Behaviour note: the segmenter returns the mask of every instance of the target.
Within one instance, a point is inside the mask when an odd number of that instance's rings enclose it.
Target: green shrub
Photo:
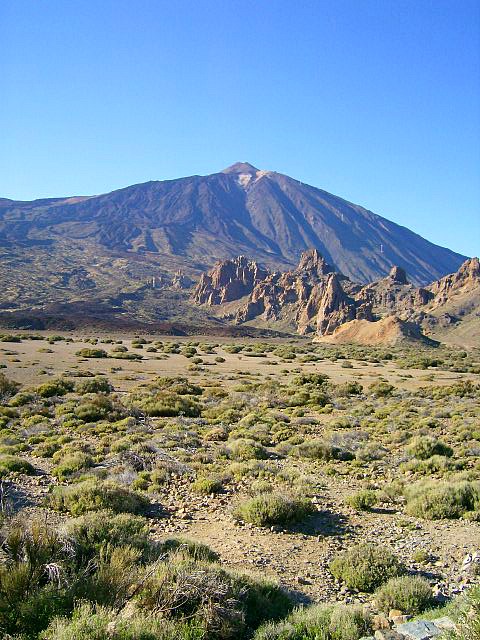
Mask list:
[[[202,495],[206,495],[218,493],[222,491],[223,486],[221,480],[218,478],[209,477],[211,478],[203,477],[198,478],[192,483],[191,488],[194,492]]]
[[[59,511],[70,513],[74,516],[81,515],[89,511],[96,511],[108,509],[116,513],[139,513],[145,510],[149,503],[145,497],[135,492],[121,486],[111,481],[101,481],[94,479],[89,479],[75,485],[54,487],[48,498],[49,506]]]
[[[420,613],[433,605],[434,602],[432,590],[428,582],[423,578],[419,576],[401,576],[392,578],[379,588],[375,595],[376,606],[382,611],[387,612],[391,609],[397,609],[408,615],[414,615]]]
[[[456,640],[478,640],[480,637],[480,586],[477,585],[471,588],[467,595],[466,601],[466,605],[461,613],[458,628],[458,632],[455,636]]]
[[[24,406],[29,403],[34,401],[35,397],[35,394],[28,392],[19,392],[12,397],[9,402],[9,406],[16,407]]]
[[[373,591],[390,578],[395,577],[403,573],[405,569],[401,562],[386,548],[372,543],[361,543],[336,556],[329,565],[331,572],[335,578],[342,581],[351,589],[368,592]]]
[[[75,355],[79,357],[86,358],[105,358],[109,356],[106,351],[102,349],[98,348],[82,348],[81,350],[77,351]]]
[[[453,455],[453,449],[444,443],[432,436],[417,436],[412,440],[407,449],[409,454],[421,460],[425,460],[435,455],[445,456],[449,457]]]
[[[368,614],[359,607],[338,605],[334,606],[324,605],[315,605],[296,610],[284,620],[276,623],[268,623],[259,628],[254,636],[254,640],[358,640],[363,637],[371,634],[371,622]]]
[[[407,513],[414,516],[432,520],[443,519],[453,519],[461,517],[468,512],[480,512],[480,482],[453,482],[429,481],[416,484],[406,490],[407,503],[406,508]]]
[[[354,458],[353,453],[347,449],[343,447],[333,445],[329,442],[318,439],[311,440],[307,440],[295,447],[295,452],[302,457],[326,461],[334,459],[339,460],[350,460]]]
[[[62,396],[74,390],[74,386],[71,381],[64,379],[59,379],[47,382],[37,387],[36,391],[40,396],[44,398],[48,398],[56,396]]]
[[[377,502],[377,493],[372,490],[364,489],[366,490],[361,490],[347,497],[346,502],[352,507],[357,510],[362,511],[366,511],[371,509]]]
[[[144,412],[146,414],[153,417],[170,417],[177,416],[181,414],[190,417],[199,417],[201,410],[200,405],[192,398],[167,391],[160,391],[147,395],[133,395],[130,401],[132,405]]]
[[[46,627],[51,617],[67,610],[72,601],[67,586],[72,578],[71,567],[70,549],[63,536],[42,521],[33,520],[28,522],[22,521],[9,522],[3,530],[1,544],[2,562],[0,566],[0,631],[6,636],[20,634],[20,637],[36,638],[38,633]],[[61,584],[55,579],[55,575],[63,576]]]
[[[302,521],[309,515],[315,512],[315,508],[309,499],[302,498],[297,496],[289,496],[279,493],[262,493],[238,505],[234,511],[234,517],[238,520],[249,522],[257,526],[264,526],[280,524],[289,524]]]
[[[81,451],[70,453],[61,458],[61,462],[57,466],[52,469],[52,474],[62,480],[64,480],[75,473],[93,466],[93,457]]]
[[[5,401],[10,397],[15,395],[20,387],[20,384],[14,381],[9,379],[2,373],[0,373],[0,401]]]
[[[255,459],[259,460],[268,458],[267,451],[264,446],[252,439],[244,438],[239,438],[228,443],[228,452],[230,459],[238,461],[245,461]]]
[[[145,553],[150,549],[152,544],[149,538],[149,531],[147,522],[143,517],[129,513],[116,513],[110,510],[102,510],[98,511],[90,511],[84,515],[68,521],[66,528],[67,532],[75,542],[83,558],[89,559],[99,554],[100,550],[107,545],[114,547],[130,546]]]
[[[75,387],[75,391],[81,395],[89,393],[110,393],[113,389],[111,384],[106,377],[101,376],[85,380],[79,383]]]
[[[158,543],[162,553],[166,553],[170,555],[180,551],[184,557],[201,562],[217,562],[219,559],[219,555],[209,547],[202,543],[183,538],[171,538]]]
[[[255,579],[245,575],[227,572],[216,564],[194,561],[179,554],[170,557],[168,562],[160,564],[154,574],[147,579],[137,597],[138,605],[142,611],[161,612],[166,618],[182,621],[189,620],[203,626],[205,638],[222,640],[229,638],[241,639],[251,636],[252,631],[262,622],[267,619],[277,619],[287,614],[292,606],[290,599],[280,588],[271,582]]]
[[[18,473],[29,475],[33,475],[35,473],[35,469],[31,463],[24,459],[14,456],[5,455],[7,456],[0,456],[0,478],[2,478],[8,474],[13,472]]]
[[[394,386],[388,383],[379,381],[379,382],[372,383],[369,387],[370,392],[377,397],[381,397],[382,398],[391,396],[395,390]]]
[[[106,395],[99,394],[82,401],[74,410],[75,415],[81,420],[85,422],[93,422],[108,418],[113,411],[114,410],[112,402]],[[113,419],[119,417],[116,414]]]

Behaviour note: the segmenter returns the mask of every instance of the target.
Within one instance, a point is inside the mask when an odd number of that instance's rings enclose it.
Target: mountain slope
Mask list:
[[[302,251],[312,247],[318,249],[326,260],[351,279],[363,283],[385,276],[394,264],[405,268],[414,284],[425,284],[459,268],[465,257],[431,243],[411,231],[331,194],[278,173],[258,170],[247,163],[238,163],[219,173],[135,185],[106,194],[89,197],[61,198],[23,202],[0,199],[0,250],[13,251],[19,259],[27,246],[44,247],[50,255],[71,245],[81,250],[85,247],[97,255],[110,252],[126,257],[136,255],[136,260],[160,264],[168,271],[168,256],[175,256],[175,269],[179,259],[185,267],[198,270],[212,264],[218,259],[234,257],[242,253],[273,267],[281,268],[295,265]]]

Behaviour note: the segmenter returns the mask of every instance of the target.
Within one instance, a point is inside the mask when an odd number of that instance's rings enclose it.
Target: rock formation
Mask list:
[[[248,260],[244,255],[233,259],[217,263],[207,274],[202,274],[199,282],[193,293],[193,299],[197,304],[217,305],[236,300],[252,292],[255,285],[267,277],[268,272],[253,261]]]
[[[356,315],[356,310],[355,301],[345,293],[336,274],[331,274],[328,279],[323,296],[322,296],[317,314],[317,335],[323,335],[332,333],[336,328],[346,322],[355,319]]]
[[[480,311],[480,264],[477,258],[468,259],[458,271],[431,284],[428,288],[417,287],[409,282],[405,270],[399,266],[394,266],[386,277],[364,286],[352,282],[329,265],[315,248],[302,253],[298,266],[292,271],[270,273],[243,257],[219,263],[207,274],[202,276],[194,292],[195,302],[212,306],[238,300],[237,308],[229,308],[229,317],[239,323],[263,321],[294,327],[299,334],[313,332],[320,338],[334,334],[339,339],[354,338],[358,333],[360,341],[370,339],[376,343],[397,339],[385,334],[413,340],[424,338],[419,325],[430,331],[448,327],[458,322],[457,313],[471,313]],[[339,330],[343,326],[349,329],[345,332]]]
[[[474,257],[465,261],[458,270],[457,272],[448,275],[432,283],[428,288],[435,300],[434,306],[438,306],[449,301],[453,295],[463,292],[467,292],[478,288],[480,284],[480,262],[478,258]]]

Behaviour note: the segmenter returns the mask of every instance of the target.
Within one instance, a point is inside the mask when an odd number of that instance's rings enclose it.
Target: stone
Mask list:
[[[392,619],[403,615],[403,613],[401,610],[397,609],[392,609],[389,611],[388,618],[390,620],[394,620]]]
[[[442,631],[433,622],[420,620],[405,623],[397,626],[395,630],[401,634],[409,640],[431,640],[431,639],[441,635]]]
[[[388,629],[390,628],[390,624],[388,619],[382,614],[378,614],[374,616],[373,617],[372,622],[372,626],[374,630]]]

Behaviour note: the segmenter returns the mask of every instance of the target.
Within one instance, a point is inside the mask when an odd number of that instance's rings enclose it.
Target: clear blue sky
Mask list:
[[[475,0],[4,0],[0,4],[0,64],[1,90],[0,196],[18,199],[100,193],[139,182],[215,172],[236,161],[248,161],[261,168],[277,170],[341,196],[415,230],[435,242],[469,255],[480,253],[480,3]]]

